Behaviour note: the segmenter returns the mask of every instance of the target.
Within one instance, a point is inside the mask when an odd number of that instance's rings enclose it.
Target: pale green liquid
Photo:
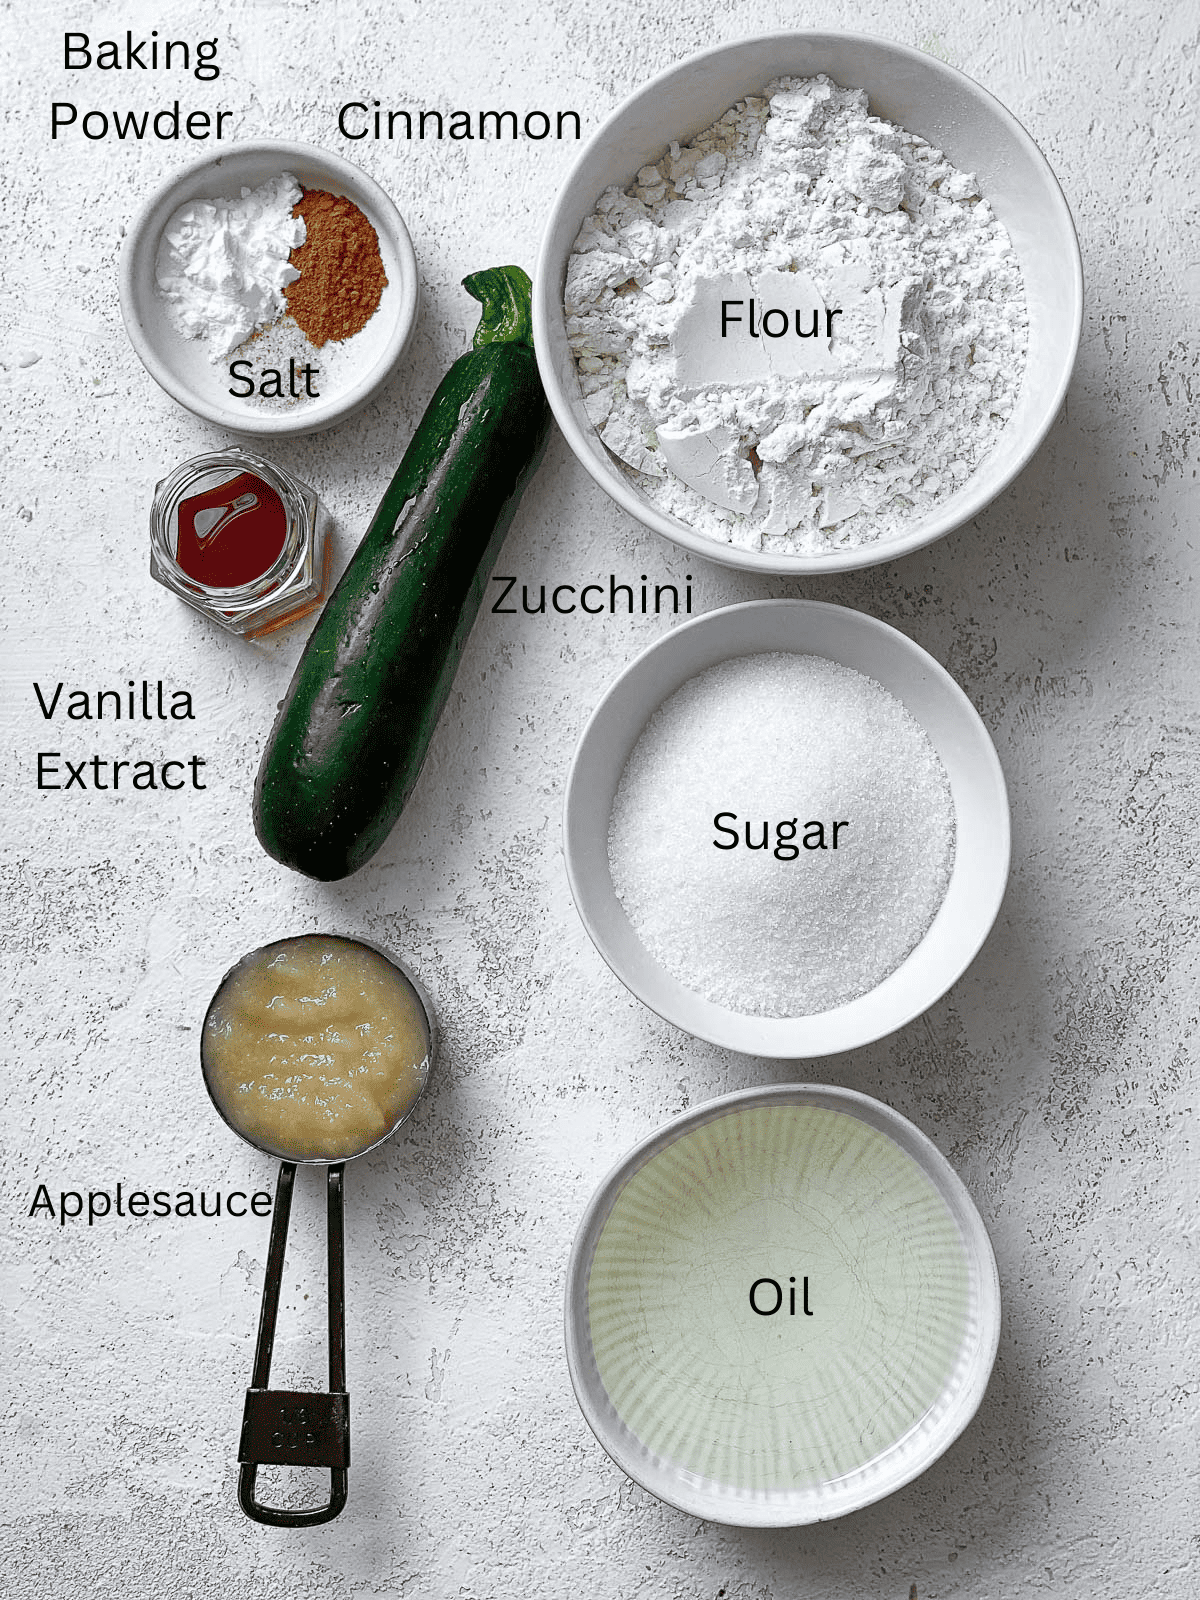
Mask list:
[[[820,1107],[776,1105],[731,1112],[683,1136],[643,1167],[621,1191],[599,1238],[589,1280],[588,1309],[592,1346],[599,1374],[619,1416],[647,1449],[682,1468],[738,1488],[760,1491],[806,1488],[840,1478],[880,1456],[931,1415],[959,1367],[969,1331],[970,1271],[959,1227],[931,1181],[894,1141],[850,1115]],[[756,1315],[749,1303],[750,1286],[761,1277],[777,1280],[783,1292],[783,1307],[772,1316]],[[759,1286],[756,1304],[768,1311],[777,1298],[770,1284]],[[811,1317],[801,1310],[805,1275]],[[789,1315],[793,1276],[796,1312]]]

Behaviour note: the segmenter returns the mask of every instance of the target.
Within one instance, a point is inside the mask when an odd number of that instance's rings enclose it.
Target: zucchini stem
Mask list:
[[[528,274],[519,266],[485,269],[470,275],[463,280],[463,286],[482,306],[480,321],[473,337],[472,348],[477,349],[489,344],[507,342],[522,343],[532,347],[532,285]]]

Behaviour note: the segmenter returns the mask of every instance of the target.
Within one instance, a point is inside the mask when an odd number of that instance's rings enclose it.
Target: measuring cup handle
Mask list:
[[[247,1516],[258,1522],[279,1526],[306,1526],[333,1520],[346,1504],[349,1460],[349,1399],[345,1386],[344,1295],[344,1169],[341,1163],[328,1168],[327,1226],[328,1238],[329,1394],[270,1390],[268,1386],[296,1166],[284,1161],[279,1172],[252,1385],[247,1392],[239,1452],[239,1504]],[[330,1470],[330,1499],[325,1505],[298,1510],[264,1506],[255,1495],[257,1468],[266,1464],[325,1467]]]
[[[348,1490],[349,1434],[348,1396],[344,1394],[315,1394],[287,1391],[248,1390],[244,1415],[238,1487],[238,1501],[245,1515],[258,1522],[278,1526],[308,1526],[334,1520],[345,1506]],[[325,1466],[330,1468],[330,1492],[327,1504],[298,1510],[268,1506],[258,1501],[255,1491],[258,1466],[268,1464]],[[334,1465],[329,1457],[341,1454],[344,1464]]]

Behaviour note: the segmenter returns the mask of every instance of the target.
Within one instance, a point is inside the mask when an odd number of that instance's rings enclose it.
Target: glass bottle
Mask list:
[[[223,628],[247,638],[259,637],[307,615],[319,605],[328,579],[327,533],[330,519],[313,490],[284,470],[244,450],[230,448],[189,459],[157,484],[150,517],[152,578]]]

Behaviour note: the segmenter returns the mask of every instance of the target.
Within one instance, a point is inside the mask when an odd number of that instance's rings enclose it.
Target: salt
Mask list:
[[[775,1017],[812,1015],[861,997],[897,969],[929,929],[948,888],[955,852],[955,820],[949,778],[926,733],[897,698],[868,676],[819,656],[769,652],[730,660],[697,675],[667,700],[651,718],[629,757],[613,803],[608,844],[612,883],[637,936],[657,962],[687,988],[737,1013]]]
[[[257,390],[248,396],[243,389],[237,398],[244,399],[247,409],[281,412],[302,408],[350,386],[362,364],[362,348],[355,348],[350,339],[340,341],[328,340],[318,350],[290,314],[286,314],[238,347],[232,358],[250,363],[260,384],[264,368],[274,369],[280,373],[280,394],[263,394]],[[303,374],[306,366],[310,370],[308,379]]]

